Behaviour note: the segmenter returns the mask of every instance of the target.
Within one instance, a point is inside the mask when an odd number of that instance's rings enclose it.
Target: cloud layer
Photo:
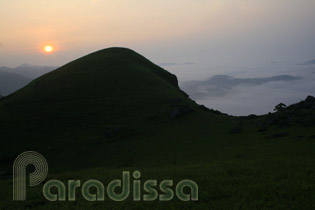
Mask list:
[[[233,88],[240,86],[244,86],[248,87],[262,85],[269,82],[280,82],[282,81],[287,82],[300,79],[301,78],[288,75],[280,75],[271,77],[259,78],[235,78],[231,76],[223,75],[216,75],[207,80],[203,81],[192,81],[184,83],[183,88],[196,99],[201,99],[209,96],[216,97],[224,96],[234,92]]]
[[[275,106],[281,102],[288,105],[299,102],[304,99],[309,95],[315,95],[315,64],[303,65],[274,63],[268,66],[245,70],[233,73],[233,76],[223,75],[215,75],[206,80],[198,80],[181,83],[181,88],[191,96],[197,103],[202,104],[210,108],[216,109],[222,112],[234,115],[265,114],[269,112],[273,112]],[[271,75],[266,78],[265,75]]]

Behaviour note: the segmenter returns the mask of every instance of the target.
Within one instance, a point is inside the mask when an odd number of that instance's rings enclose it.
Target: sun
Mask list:
[[[48,53],[50,53],[54,51],[54,50],[53,46],[49,45],[45,45],[47,46],[44,46],[44,51]]]

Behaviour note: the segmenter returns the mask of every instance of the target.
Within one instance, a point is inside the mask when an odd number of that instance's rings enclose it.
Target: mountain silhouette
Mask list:
[[[4,96],[8,95],[23,87],[31,81],[31,79],[27,78],[17,74],[8,72],[6,71],[1,71],[0,69],[0,93],[3,97]]]
[[[0,71],[3,71],[20,75],[29,79],[34,79],[53,70],[54,70],[58,67],[50,66],[36,66],[28,64],[23,64],[14,68],[5,67],[5,66],[0,67]]]
[[[0,104],[0,124],[3,129],[0,132],[4,146],[2,150],[3,159],[10,159],[18,152],[29,150],[40,151],[48,157],[55,157],[54,153],[57,152],[63,158],[63,162],[75,166],[92,165],[105,160],[112,164],[125,164],[129,165],[135,162],[142,162],[147,160],[140,160],[144,154],[152,154],[148,149],[158,150],[162,147],[168,146],[168,150],[177,150],[180,155],[184,157],[183,148],[175,149],[181,141],[188,141],[191,135],[196,136],[202,127],[195,120],[206,121],[210,123],[216,114],[204,110],[179,89],[176,76],[166,71],[130,49],[122,48],[109,48],[88,55],[67,64],[33,81],[25,87],[2,100]],[[190,127],[190,134],[181,136],[183,126]],[[155,160],[161,158],[167,151],[160,151],[158,155],[150,157]],[[84,154],[73,161],[70,154]],[[115,157],[120,154],[117,150],[121,150],[122,155],[115,161]],[[184,123],[179,127],[176,122]],[[171,138],[173,144],[168,144]],[[188,143],[193,146],[194,142]],[[137,154],[138,150],[142,151]]]

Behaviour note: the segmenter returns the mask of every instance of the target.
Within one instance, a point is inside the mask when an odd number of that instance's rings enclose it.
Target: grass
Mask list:
[[[289,160],[286,158],[263,158],[265,159],[247,160],[241,159],[226,161],[215,161],[205,164],[197,164],[186,166],[147,168],[130,168],[112,169],[100,168],[89,170],[75,171],[58,174],[50,174],[49,179],[59,179],[65,182],[69,179],[77,179],[81,180],[96,179],[101,181],[105,184],[114,179],[121,178],[121,174],[122,170],[140,170],[142,174],[141,180],[156,179],[160,181],[164,179],[173,179],[175,184],[182,179],[191,179],[196,181],[199,186],[199,201],[195,202],[184,202],[180,201],[176,198],[169,202],[154,201],[152,202],[138,202],[132,201],[132,194],[126,201],[120,202],[113,202],[106,196],[105,201],[93,202],[87,202],[78,192],[76,202],[65,201],[65,202],[47,202],[41,193],[41,186],[32,188],[27,190],[28,201],[24,202],[15,202],[11,201],[11,194],[6,192],[11,192],[12,180],[1,180],[1,195],[2,201],[0,206],[4,209],[96,209],[313,209],[315,196],[315,182],[314,177],[315,173],[314,164],[314,160],[305,161],[303,158],[293,158]]]

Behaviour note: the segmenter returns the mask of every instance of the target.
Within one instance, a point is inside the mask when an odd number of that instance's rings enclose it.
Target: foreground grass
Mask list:
[[[166,179],[174,179],[174,184],[183,179],[191,179],[197,182],[199,186],[199,201],[195,202],[186,202],[180,201],[176,198],[169,202],[163,202],[159,201],[149,202],[142,201],[138,202],[132,201],[132,193],[125,202],[114,202],[105,196],[105,201],[95,202],[88,202],[78,193],[76,202],[65,201],[52,202],[46,201],[41,192],[42,186],[34,187],[27,190],[27,201],[23,202],[12,201],[12,179],[2,179],[0,183],[1,191],[1,209],[252,209],[315,209],[315,159],[309,158],[296,158],[292,157],[291,159],[272,158],[266,159],[249,160],[243,159],[236,159],[228,161],[218,161],[206,164],[185,166],[173,166],[154,168],[129,168],[111,169],[101,168],[69,172],[58,174],[50,174],[47,180],[54,179],[59,179],[65,182],[70,179],[77,179],[83,181],[91,179],[96,179],[101,181],[106,186],[112,180],[117,179],[121,179],[122,171],[129,171],[140,170],[142,174],[141,182],[150,179],[156,179],[159,181]]]

